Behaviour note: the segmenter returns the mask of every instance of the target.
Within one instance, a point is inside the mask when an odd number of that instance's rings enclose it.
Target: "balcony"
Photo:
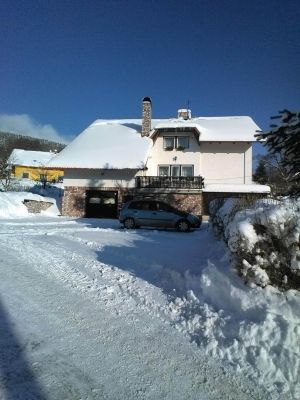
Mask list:
[[[159,189],[202,189],[204,186],[204,179],[200,176],[183,177],[163,176],[139,176],[135,178],[135,185],[136,189],[148,188]]]

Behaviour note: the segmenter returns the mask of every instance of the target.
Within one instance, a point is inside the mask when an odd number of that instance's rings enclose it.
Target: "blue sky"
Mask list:
[[[175,117],[179,108],[185,106],[189,99],[193,116],[250,115],[264,129],[268,128],[271,116],[282,108],[299,109],[300,99],[300,1],[223,0],[149,1],[142,0],[78,1],[0,0],[0,41],[2,60],[0,67],[1,78],[0,114],[4,114],[13,121],[19,116],[19,126],[22,126],[22,115],[26,117],[35,128],[42,127],[45,135],[53,129],[59,136],[71,137],[79,133],[97,118],[141,117],[141,99],[145,96],[151,96],[153,103],[153,117]]]

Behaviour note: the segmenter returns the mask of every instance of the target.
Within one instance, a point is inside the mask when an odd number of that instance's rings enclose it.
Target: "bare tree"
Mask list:
[[[291,184],[290,185],[291,176],[290,172],[285,166],[282,162],[281,154],[277,153],[269,153],[266,155],[261,157],[257,168],[253,176],[253,180],[261,184],[266,184],[270,186],[273,195],[278,196],[285,195],[289,192]]]
[[[3,191],[8,191],[12,189],[13,187],[13,170],[11,161],[8,161],[8,158],[3,158],[1,159],[0,160],[0,190]]]

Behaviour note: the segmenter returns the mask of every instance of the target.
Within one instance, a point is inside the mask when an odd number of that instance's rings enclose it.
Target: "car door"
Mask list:
[[[167,204],[163,202],[158,202],[157,205],[157,212],[158,216],[157,218],[159,222],[159,226],[164,227],[174,227],[176,224],[178,218],[173,208]]]
[[[158,227],[162,225],[161,222],[161,216],[158,210],[158,202],[156,201],[151,200],[147,201],[142,201],[138,202],[137,206],[138,210],[134,210],[136,223],[139,225],[144,226]]]
[[[134,218],[136,225],[145,226],[149,225],[149,223],[151,227],[151,212],[149,209],[149,203],[150,202],[141,200],[142,201],[136,201],[131,204],[129,208],[129,216]]]

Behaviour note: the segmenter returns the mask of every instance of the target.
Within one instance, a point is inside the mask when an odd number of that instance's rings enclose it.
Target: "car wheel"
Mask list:
[[[178,220],[176,227],[178,231],[183,232],[188,232],[190,229],[190,223],[186,220],[180,220],[179,222]]]
[[[126,218],[124,221],[124,227],[127,229],[131,229],[135,228],[135,222],[133,218]]]

